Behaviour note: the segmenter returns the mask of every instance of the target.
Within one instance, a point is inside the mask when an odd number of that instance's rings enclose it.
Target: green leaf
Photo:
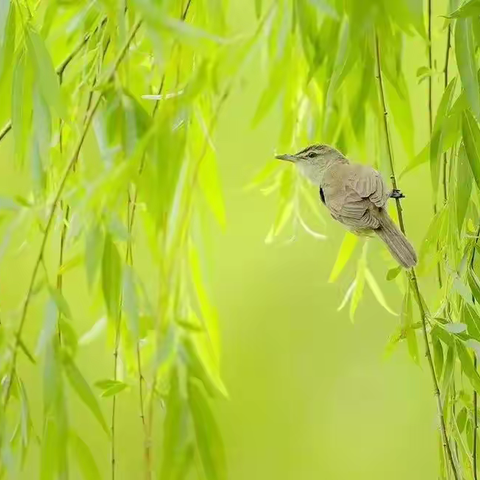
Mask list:
[[[101,480],[101,476],[93,455],[87,443],[82,440],[75,432],[71,431],[69,438],[73,456],[75,457],[79,469],[84,479],[93,480]]]
[[[140,333],[138,301],[133,269],[130,265],[125,265],[123,273],[123,308],[126,314],[127,321],[127,325],[135,341],[138,341]]]
[[[456,20],[455,35],[455,51],[458,68],[462,84],[470,107],[475,117],[480,120],[480,94],[477,77],[477,69],[475,55],[475,44],[472,26],[472,20],[468,18],[460,18]]]
[[[448,390],[451,384],[454,377],[455,370],[456,354],[455,344],[452,344],[448,349],[443,371],[441,393],[442,391],[442,396],[443,400],[447,396]]]
[[[453,78],[448,85],[443,94],[436,114],[430,146],[430,166],[432,183],[434,190],[434,198],[436,198],[440,175],[440,160],[443,150],[442,146],[447,115],[451,107],[456,82],[456,78]]]
[[[225,215],[225,208],[218,171],[217,163],[213,149],[208,147],[208,151],[203,158],[199,171],[199,184],[210,208],[220,226],[224,227],[226,222]]]
[[[105,240],[102,261],[102,289],[105,302],[110,319],[117,321],[119,317],[121,287],[122,271],[121,259],[116,246],[112,240],[111,236],[107,233]]]
[[[444,324],[445,331],[446,329],[449,333],[458,334],[464,332],[467,330],[467,325],[466,325],[462,323],[449,323],[445,325]]]
[[[467,418],[467,410],[464,406],[458,414],[456,420],[459,432],[462,433],[465,429],[466,422]]]
[[[466,154],[469,161],[472,173],[478,188],[480,188],[480,131],[478,125],[470,111],[466,110],[463,114],[462,127],[462,131]]]
[[[27,139],[29,135],[32,115],[33,79],[33,72],[31,62],[29,62],[24,51],[20,51],[15,62],[13,73],[12,90],[12,114],[11,112],[12,126],[15,143],[15,153],[17,158],[21,161],[23,161],[28,143]]]
[[[15,4],[9,0],[0,0],[0,86],[7,75],[5,74],[11,67],[15,49],[16,23],[16,11]]]
[[[49,286],[49,292],[59,311],[67,318],[71,320],[72,316],[70,308],[62,292],[56,288],[54,288]]]
[[[388,270],[387,275],[386,277],[387,281],[391,281],[395,279],[401,272],[403,267],[399,266]]]
[[[466,18],[480,15],[480,0],[471,0],[466,2],[459,8],[449,15],[448,18]]]
[[[354,280],[351,284],[347,290],[341,303],[337,309],[337,311],[341,311],[346,305],[351,298],[354,292],[356,284],[356,280]]]
[[[97,399],[79,370],[68,355],[63,355],[63,362],[68,379],[72,387],[80,398],[97,420],[105,432],[109,435],[109,430],[106,422],[104,418]]]
[[[437,337],[432,337],[433,355],[434,364],[435,368],[435,372],[438,378],[440,378],[443,372],[444,358],[442,343],[440,341]]]
[[[480,377],[474,365],[473,360],[467,349],[462,341],[456,339],[455,343],[457,350],[458,354],[464,374],[468,377],[471,384],[474,389],[478,392],[480,392]]]
[[[101,262],[102,254],[102,244],[104,244],[103,234],[101,229],[98,224],[94,223],[87,231],[85,237],[85,263],[87,279],[90,290],[94,283],[99,266]]]
[[[467,272],[467,278],[469,286],[470,286],[471,292],[476,302],[480,304],[480,281],[475,273],[472,268],[469,268]]]
[[[210,408],[208,401],[203,392],[201,386],[193,381],[188,381],[188,388],[189,404],[192,415],[196,439],[196,443],[205,475],[210,480],[227,480],[227,472],[225,451],[221,434]]]
[[[404,170],[400,173],[399,179],[403,179],[401,178],[407,173],[425,163],[429,161],[430,144],[427,144],[421,151],[412,161],[408,163]]]
[[[402,303],[401,316],[401,320],[407,342],[408,350],[410,356],[416,364],[419,364],[419,352],[416,334],[415,330],[413,327],[412,299],[412,295],[410,285],[408,285]]]
[[[456,291],[463,299],[467,304],[473,305],[471,293],[469,289],[458,276],[456,276],[453,281],[453,287]]]
[[[467,347],[472,349],[475,353],[477,357],[477,359],[480,358],[480,341],[473,339],[469,339],[464,342]]]
[[[468,332],[470,336],[480,341],[480,318],[475,308],[472,306],[464,304],[461,311],[462,317],[462,321],[466,324],[468,328]]]
[[[56,448],[58,442],[56,426],[53,417],[49,416],[45,422],[43,436],[41,444],[41,457],[40,476],[40,480],[53,480],[56,478],[57,460],[56,462],[57,456]]]
[[[406,151],[409,156],[413,154],[414,148],[414,130],[413,117],[407,84],[402,72],[400,71],[394,76],[388,75],[385,84],[387,96],[389,103],[389,107],[396,127],[399,132]]]
[[[383,308],[393,315],[398,316],[388,305],[381,289],[373,275],[367,267],[365,270],[365,278],[372,292],[379,303]]]
[[[105,331],[107,324],[107,320],[104,316],[95,322],[95,324],[89,330],[80,337],[79,341],[79,345],[87,345],[91,343],[95,340],[98,339],[101,334]]]
[[[26,29],[27,45],[35,66],[36,76],[39,82],[42,93],[45,99],[61,118],[66,118],[66,111],[62,101],[58,77],[56,73],[49,53],[41,36],[29,25]]]
[[[104,380],[95,382],[95,386],[102,390],[101,397],[109,397],[115,395],[128,387],[126,383],[116,380]]]
[[[357,270],[355,282],[355,289],[354,289],[350,306],[350,310],[349,315],[352,322],[354,321],[354,316],[359,303],[363,295],[364,287],[365,283],[366,261],[366,244],[365,242],[362,254],[357,265]]]
[[[47,303],[45,309],[45,318],[44,322],[43,327],[40,334],[35,352],[36,356],[43,352],[47,345],[52,339],[55,334],[57,323],[58,310],[54,301],[51,298]]]
[[[0,48],[4,43],[6,35],[6,27],[10,9],[10,4],[11,4],[10,0],[0,0]]]
[[[189,373],[200,380],[209,394],[213,397],[216,394],[220,394],[223,398],[228,398],[228,392],[220,377],[219,373],[208,357],[209,354],[199,349],[194,340],[190,337],[186,337],[183,342],[185,349],[185,359],[189,369]]]
[[[472,187],[472,178],[471,171],[464,144],[461,144],[457,160],[457,175],[455,189],[455,200],[458,232],[460,233],[462,229],[471,195]]]
[[[358,237],[350,232],[347,232],[344,237],[341,246],[331,273],[328,282],[331,283],[335,282],[344,268],[351,256],[358,242]]]
[[[171,375],[169,392],[166,401],[166,411],[165,420],[163,424],[163,450],[160,479],[165,480],[172,480],[184,478],[178,475],[182,465],[188,459],[189,445],[189,436],[183,427],[189,415],[188,408],[185,400],[182,396],[180,389],[177,370],[173,369]]]

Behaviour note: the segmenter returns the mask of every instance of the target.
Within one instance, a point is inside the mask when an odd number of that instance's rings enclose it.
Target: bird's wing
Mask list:
[[[372,215],[370,210],[375,199],[379,204],[384,191],[382,178],[379,177],[381,184],[377,186],[377,181],[376,176],[367,171],[363,171],[363,166],[346,164],[329,169],[325,179],[326,182],[323,188],[326,204],[335,219],[348,226],[357,229],[373,229],[378,228],[379,224],[377,219]],[[372,168],[372,173],[376,173]]]
[[[384,181],[379,172],[378,172],[369,166],[361,165],[351,165],[352,171],[348,181],[349,185],[361,198],[368,199],[377,207],[384,207],[389,197],[389,193]]]

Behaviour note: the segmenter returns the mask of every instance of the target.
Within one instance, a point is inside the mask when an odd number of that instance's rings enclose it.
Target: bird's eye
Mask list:
[[[308,155],[309,158],[314,158],[316,155],[316,153],[312,151],[313,152],[309,152]]]

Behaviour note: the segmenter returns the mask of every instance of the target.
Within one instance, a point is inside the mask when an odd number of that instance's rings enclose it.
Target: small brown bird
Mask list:
[[[358,235],[368,235],[373,231],[384,242],[394,258],[405,268],[411,268],[417,264],[417,256],[412,246],[390,217],[386,209],[386,204],[389,198],[404,198],[399,190],[389,191],[379,172],[368,166],[357,164],[350,164],[347,158],[335,148],[325,145],[317,144],[308,147],[294,155],[277,155],[276,158],[293,162],[304,175],[314,184],[319,187],[321,200],[329,210],[333,218],[346,226],[349,230]]]

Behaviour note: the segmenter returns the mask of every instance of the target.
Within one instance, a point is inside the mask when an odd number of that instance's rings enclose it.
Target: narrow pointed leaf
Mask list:
[[[354,249],[358,242],[358,237],[351,233],[347,232],[341,244],[339,252],[328,281],[331,283],[335,282],[344,268],[353,253]]]
[[[88,444],[81,439],[76,433],[72,431],[69,437],[72,449],[72,452],[76,460],[78,467],[81,472],[84,479],[93,480],[101,480],[101,476],[93,455]]]
[[[95,417],[105,432],[109,435],[109,430],[98,402],[89,385],[79,370],[70,358],[66,355],[64,355],[64,367],[69,381],[72,387],[82,401]]]
[[[480,94],[477,77],[477,70],[475,54],[475,43],[472,26],[472,20],[469,18],[460,18],[456,20],[455,33],[455,51],[458,68],[463,88],[468,102],[472,112],[475,117],[480,121]]]
[[[467,156],[473,176],[478,188],[480,188],[480,130],[476,121],[470,111],[466,110],[463,114],[462,127],[462,132]]]

